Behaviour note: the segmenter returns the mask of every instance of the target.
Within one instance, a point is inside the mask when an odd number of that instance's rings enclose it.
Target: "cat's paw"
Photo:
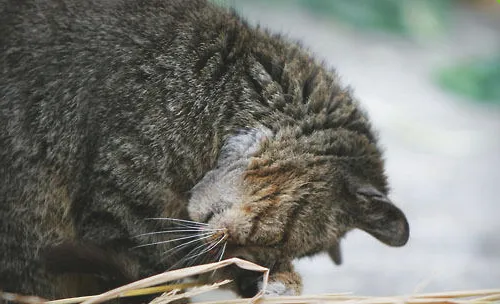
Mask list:
[[[301,278],[299,274],[293,271],[288,271],[286,272],[281,272],[272,274],[270,278],[269,282],[264,290],[264,296],[291,296],[300,295],[302,290],[302,282]],[[262,290],[263,284],[261,281],[259,284],[259,289]]]
[[[264,291],[264,296],[291,296],[298,295],[297,291],[293,288],[293,287],[285,285],[285,283],[277,281],[278,282],[271,282],[269,283]],[[262,289],[262,284],[261,282],[259,287]]]

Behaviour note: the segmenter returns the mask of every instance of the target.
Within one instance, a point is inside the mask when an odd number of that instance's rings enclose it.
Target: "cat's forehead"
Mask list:
[[[267,140],[273,137],[273,132],[269,128],[262,126],[248,128],[238,130],[236,134],[229,137],[221,149],[218,166],[229,164],[239,159],[245,159],[253,156],[258,152],[263,141]]]

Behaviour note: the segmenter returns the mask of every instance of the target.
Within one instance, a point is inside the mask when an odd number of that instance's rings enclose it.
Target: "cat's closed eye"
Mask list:
[[[211,210],[205,217],[205,218],[201,221],[206,223],[208,222],[213,218],[214,214],[213,210],[212,212]]]

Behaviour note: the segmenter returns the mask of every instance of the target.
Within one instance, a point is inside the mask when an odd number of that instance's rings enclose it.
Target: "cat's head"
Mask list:
[[[388,190],[381,154],[374,141],[363,135],[343,129],[335,130],[320,130],[305,134],[300,128],[284,127],[274,134],[269,129],[263,128],[250,129],[230,138],[223,147],[217,167],[211,171],[193,188],[188,210],[192,220],[209,223],[209,227],[226,229],[228,238],[226,256],[237,256],[271,268],[276,262],[328,251],[335,262],[340,264],[339,240],[349,231],[357,228],[365,231],[389,246],[402,246],[408,241],[409,228],[405,215],[387,198]]]

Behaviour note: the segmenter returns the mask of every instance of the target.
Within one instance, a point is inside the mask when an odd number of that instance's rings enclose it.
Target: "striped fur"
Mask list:
[[[0,289],[51,298],[81,295],[113,284],[110,278],[118,277],[115,284],[160,272],[173,266],[187,253],[181,250],[172,255],[163,254],[174,247],[169,243],[133,248],[154,243],[160,236],[134,237],[166,228],[164,222],[144,219],[163,217],[204,221],[206,225],[194,226],[185,224],[190,230],[226,229],[225,252],[216,257],[240,256],[271,267],[275,293],[292,294],[301,292],[300,278],[291,267],[292,259],[338,248],[340,238],[351,229],[361,228],[389,245],[402,246],[408,238],[408,224],[403,213],[387,199],[388,190],[382,155],[366,114],[359,107],[351,91],[340,84],[335,72],[314,59],[303,47],[282,37],[248,25],[238,15],[197,0],[0,0],[0,251]],[[103,265],[109,256],[109,274],[105,285],[100,284],[107,266],[87,275],[97,288],[89,291],[82,288],[94,285],[61,278],[61,271],[79,271],[53,262],[48,265],[45,255],[64,252],[70,265],[72,255],[79,264],[93,257],[88,265]],[[242,295],[251,295],[259,287],[249,273],[220,273],[237,277],[234,288]],[[89,248],[98,248],[87,258],[79,256]]]

